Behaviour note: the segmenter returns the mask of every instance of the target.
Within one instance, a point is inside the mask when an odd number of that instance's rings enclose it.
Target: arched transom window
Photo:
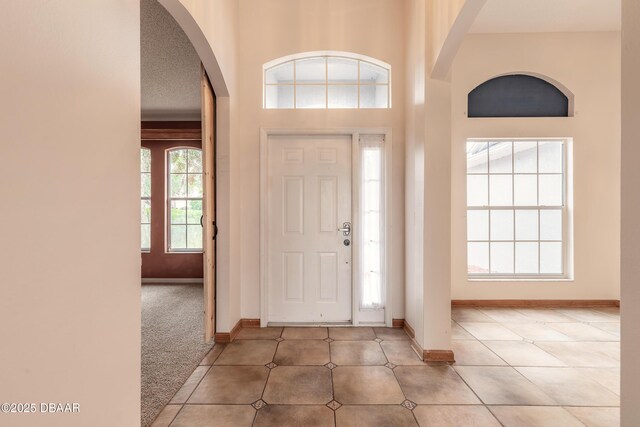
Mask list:
[[[269,109],[298,109],[391,108],[391,70],[390,65],[372,58],[354,54],[339,52],[311,52],[277,59],[264,65],[264,88],[263,107]]]

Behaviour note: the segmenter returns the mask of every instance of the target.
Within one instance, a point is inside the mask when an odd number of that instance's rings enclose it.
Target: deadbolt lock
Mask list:
[[[349,246],[350,245],[350,241],[349,239],[345,239],[343,243],[344,243],[345,246]]]

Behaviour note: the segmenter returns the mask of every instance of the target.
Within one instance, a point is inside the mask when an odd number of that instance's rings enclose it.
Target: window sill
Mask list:
[[[507,282],[573,282],[576,280],[573,278],[494,278],[489,277],[487,278],[467,278],[467,282],[498,282],[502,283]]]
[[[189,255],[198,254],[202,254],[205,252],[201,251],[165,251],[165,254],[168,255],[176,255],[174,254],[181,255],[185,254]]]

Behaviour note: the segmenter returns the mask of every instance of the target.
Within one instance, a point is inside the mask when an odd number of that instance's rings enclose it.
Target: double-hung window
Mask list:
[[[150,231],[151,221],[151,151],[147,148],[141,148],[140,154],[141,158],[140,169],[141,167],[141,250],[146,252],[150,251],[151,243],[151,229]]]
[[[567,243],[566,162],[567,144],[565,140],[547,139],[543,140],[468,140],[467,145],[467,247],[468,273],[470,278],[564,278],[567,274]]]
[[[167,151],[168,174],[167,179],[168,229],[167,242],[168,252],[201,252],[203,247],[203,239],[201,222],[203,198],[202,163],[202,150],[194,148],[180,148]]]

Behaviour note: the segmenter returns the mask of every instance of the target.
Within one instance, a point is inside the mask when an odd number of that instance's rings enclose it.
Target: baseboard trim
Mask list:
[[[395,328],[403,328],[405,323],[405,320],[403,319],[392,319],[392,327]]]
[[[242,328],[259,328],[260,326],[260,319],[241,319],[241,322]]]
[[[408,322],[404,321],[406,322],[403,322],[403,329],[412,340],[416,339],[415,338],[415,333],[414,329],[410,326]]]
[[[200,278],[142,278],[141,281],[142,284],[202,284],[204,279]]]
[[[620,300],[563,300],[537,299],[505,299],[503,300],[451,300],[452,307],[474,307],[517,308],[588,308],[611,307],[620,307]]]
[[[214,341],[217,343],[229,343],[234,341],[241,329],[246,328],[260,328],[260,319],[240,319],[235,325],[230,332],[216,332],[214,335]]]
[[[431,364],[451,364],[455,363],[454,354],[452,350],[423,350],[423,359],[426,363]]]

